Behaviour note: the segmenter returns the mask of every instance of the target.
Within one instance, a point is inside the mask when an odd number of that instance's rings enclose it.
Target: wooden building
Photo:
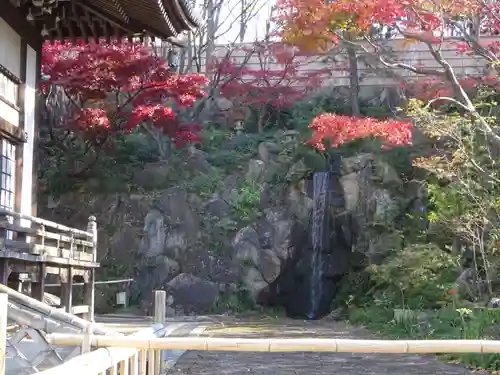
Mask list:
[[[179,44],[178,35],[197,27],[197,20],[186,0],[0,0],[0,283],[16,286],[22,280],[30,287],[32,296],[43,300],[45,274],[59,274],[62,285],[61,303],[68,312],[84,313],[89,319],[93,319],[94,276],[95,268],[99,266],[96,256],[96,218],[90,218],[87,230],[79,230],[36,218],[36,197],[37,181],[35,153],[39,124],[37,120],[36,89],[40,76],[42,43],[47,40],[105,39],[144,36],[149,36]],[[72,283],[75,277],[85,283],[85,305],[77,309],[71,307]]]

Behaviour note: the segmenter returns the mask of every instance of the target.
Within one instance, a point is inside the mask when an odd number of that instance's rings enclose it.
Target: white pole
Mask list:
[[[341,353],[416,353],[420,354],[431,353],[500,353],[500,341],[486,340],[364,340],[313,338],[241,338],[187,337],[143,338],[139,338],[128,336],[122,337],[92,336],[90,339],[92,346],[99,347],[134,348],[141,349],[174,350],[220,351],[243,352],[334,352]],[[48,336],[48,341],[52,344],[63,346],[74,346],[81,345],[84,336],[80,334],[65,334],[55,333]]]

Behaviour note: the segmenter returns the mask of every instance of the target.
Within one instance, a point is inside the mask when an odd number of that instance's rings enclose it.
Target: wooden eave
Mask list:
[[[24,19],[31,23],[44,39],[51,40],[106,39],[142,36],[146,35],[163,39],[170,39],[175,38],[180,34],[198,27],[199,23],[187,0],[63,0],[53,1],[43,13],[36,0],[0,0],[0,4],[6,2],[11,6],[17,7]],[[52,0],[46,0],[48,4]]]

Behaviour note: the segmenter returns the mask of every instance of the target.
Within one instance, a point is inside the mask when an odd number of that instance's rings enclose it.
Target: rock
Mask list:
[[[153,257],[163,253],[165,245],[165,237],[166,239],[164,224],[164,218],[160,211],[154,209],[149,212],[144,220],[143,235],[140,245],[140,253],[147,257]]]
[[[146,229],[146,226],[139,228],[128,223],[123,223],[122,227],[117,229],[117,232],[111,235],[107,232],[100,237],[109,236],[109,242],[106,247],[110,249],[110,253],[117,262],[127,262],[130,258],[130,256],[139,250],[140,252],[145,251],[147,255],[152,250],[152,255],[157,251],[154,249],[149,249],[149,245],[141,245],[142,239],[144,238],[144,234],[149,233]],[[161,241],[160,237],[152,243],[158,243],[155,241]],[[160,230],[159,237],[162,236],[162,232]],[[150,215],[148,220],[152,219]]]
[[[223,188],[221,194],[221,198],[225,201],[230,205],[235,203],[238,196],[238,187],[240,184],[242,179],[239,174],[234,174],[226,177],[223,181]]]
[[[332,311],[326,316],[322,319],[326,320],[337,321],[343,320],[343,316],[345,313],[345,309],[341,308],[337,308]]]
[[[257,181],[263,176],[265,169],[265,164],[262,160],[252,159],[251,159],[248,164],[248,169],[246,175],[246,180],[249,181],[253,182]]]
[[[299,131],[293,130],[285,130],[283,131],[277,131],[275,134],[275,138],[279,141],[283,143],[288,143],[295,142],[300,135]]]
[[[242,280],[246,290],[249,294],[253,301],[257,301],[259,299],[259,295],[269,286],[268,282],[264,279],[261,273],[254,267],[249,266],[244,269]]]
[[[289,187],[287,196],[286,201],[287,203],[288,213],[296,217],[300,220],[306,220],[310,217],[313,207],[313,200],[304,192],[300,190],[295,184]]]
[[[280,220],[273,223],[272,222],[274,235],[273,236],[272,248],[274,252],[279,258],[283,260],[287,260],[290,256],[290,249],[292,245],[291,241],[292,235],[292,230],[294,226],[294,221],[290,220]]]
[[[206,203],[205,207],[205,211],[212,217],[214,217],[220,219],[226,216],[229,212],[230,211],[230,207],[228,203],[222,199],[218,198],[215,198]]]
[[[212,165],[207,161],[203,152],[197,149],[194,153],[189,156],[186,162],[187,167],[192,171],[202,173],[209,174],[214,170]]]
[[[173,296],[175,307],[182,307],[186,313],[194,312],[199,313],[208,313],[219,295],[218,285],[210,281],[199,278],[190,274],[182,273],[167,283],[167,290]]]
[[[394,185],[398,186],[402,185],[402,181],[395,168],[388,163],[383,160],[376,160],[375,165],[375,174],[381,181],[382,185]]]
[[[233,259],[237,260],[244,264],[248,263],[258,267],[260,260],[260,254],[261,250],[259,240],[259,236],[256,230],[252,227],[245,227],[238,231],[231,243],[233,248]]]
[[[153,202],[154,207],[163,214],[166,220],[166,225],[182,231],[188,236],[188,239],[192,240],[196,239],[199,229],[199,218],[192,210],[189,203],[187,193],[180,188],[174,187],[167,190],[156,199]]]
[[[280,148],[277,144],[272,142],[264,141],[259,144],[258,148],[258,152],[260,159],[266,163],[269,163],[278,152],[279,154]]]
[[[188,246],[188,241],[187,236],[185,232],[181,230],[171,230],[165,235],[164,247],[165,251],[169,256],[173,256],[174,258],[178,258],[180,253],[187,250]]]
[[[152,190],[152,189],[165,187],[167,185],[168,177],[169,173],[171,172],[171,168],[167,164],[163,162],[147,163],[142,170],[135,173],[131,181],[136,185],[145,189]]]
[[[278,257],[273,251],[269,250],[263,250],[261,253],[260,260],[259,269],[263,279],[269,284],[270,284],[276,280],[280,274],[281,270],[281,261]]]
[[[309,170],[306,166],[303,159],[300,159],[300,160],[293,164],[288,171],[285,178],[289,181],[296,182],[300,181],[306,175]]]
[[[359,172],[372,164],[374,160],[373,154],[367,153],[363,153],[354,156],[342,159],[342,166],[343,174],[349,174],[355,172]]]
[[[261,217],[255,224],[255,229],[258,235],[259,243],[262,249],[269,249],[273,247],[273,241],[274,229],[272,225],[265,217]]]
[[[388,224],[394,221],[395,217],[398,212],[398,208],[396,203],[392,197],[388,190],[382,189],[375,189],[372,194],[371,198],[375,204],[375,211],[372,218],[375,223],[382,224]]]
[[[143,264],[138,265],[138,269],[132,289],[132,293],[131,298],[141,303],[145,307],[149,308],[152,303],[152,291],[154,290],[163,289],[167,282],[178,275],[180,271],[180,265],[176,261],[165,256],[161,255],[156,257],[147,259]]]
[[[166,317],[175,317],[176,315],[176,310],[173,308],[169,306],[166,306]]]
[[[355,211],[358,207],[360,191],[359,181],[359,177],[357,173],[353,172],[340,178],[340,181],[342,185],[344,192],[345,208],[349,211]]]

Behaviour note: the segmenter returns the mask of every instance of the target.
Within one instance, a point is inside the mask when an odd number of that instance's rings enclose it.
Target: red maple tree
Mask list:
[[[258,123],[259,131],[262,131],[263,126],[262,122],[269,109],[282,109],[305,97],[319,87],[323,81],[331,75],[332,71],[329,67],[312,70],[306,68],[310,63],[310,56],[301,52],[296,48],[282,43],[267,41],[262,41],[243,46],[219,59],[215,59],[212,68],[213,72],[218,76],[219,90],[224,97],[232,101],[235,106],[252,108],[260,114]]]
[[[283,41],[310,53],[326,52],[343,43],[357,49],[363,53],[377,57],[382,67],[394,70],[403,69],[428,78],[407,84],[407,89],[420,91],[421,97],[438,104],[443,101],[453,102],[477,118],[486,133],[500,142],[500,139],[478,113],[470,97],[481,86],[498,87],[498,42],[494,39],[481,43],[479,35],[498,35],[500,30],[500,2],[479,0],[444,0],[438,1],[416,0],[341,0],[333,1],[311,0],[278,0],[276,18],[280,25],[280,34]],[[323,147],[317,140],[333,139],[333,145],[364,136],[368,134],[383,138],[391,144],[392,131],[402,133],[397,136],[398,142],[407,139],[407,123],[392,121],[387,122],[343,117],[332,115],[322,115],[314,120],[310,126],[314,131],[311,143]],[[450,39],[462,41],[457,47],[457,52],[476,56],[486,61],[486,66],[492,73],[483,78],[458,77],[451,64],[443,55],[443,45],[450,43]],[[415,42],[428,49],[430,57],[435,59],[436,65],[431,67],[412,64],[384,54],[386,40],[398,35],[403,48]]]
[[[314,118],[308,127],[314,131],[307,143],[322,152],[326,150],[326,146],[337,148],[343,144],[359,139],[370,137],[375,137],[382,141],[385,148],[411,144],[412,134],[412,124],[409,122],[394,120],[378,120],[368,117],[354,117],[325,113]]]
[[[66,44],[59,43],[43,45],[42,72],[44,79],[41,88],[42,94],[49,95],[54,89],[63,94],[67,113],[59,119],[59,125],[83,136],[85,140],[94,146],[103,147],[113,136],[129,134],[140,126],[148,132],[160,132],[169,137],[180,148],[188,143],[200,141],[197,126],[182,123],[176,118],[175,109],[191,106],[195,101],[205,95],[203,90],[207,82],[206,78],[197,74],[179,75],[170,70],[166,59],[157,56],[143,44],[123,41],[110,42]]]

